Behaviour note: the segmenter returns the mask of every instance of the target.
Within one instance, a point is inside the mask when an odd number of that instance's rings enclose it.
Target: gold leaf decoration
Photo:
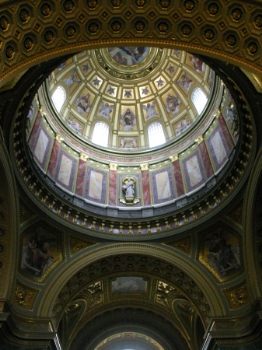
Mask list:
[[[246,284],[244,284],[235,289],[227,290],[224,291],[230,307],[230,309],[238,309],[243,307],[249,303],[247,288]]]
[[[191,253],[191,236],[190,236],[183,239],[178,240],[166,243],[165,244],[179,250],[188,255],[192,254]]]
[[[72,254],[76,253],[83,249],[87,248],[95,244],[96,243],[94,243],[87,241],[74,237],[70,236],[70,250]]]

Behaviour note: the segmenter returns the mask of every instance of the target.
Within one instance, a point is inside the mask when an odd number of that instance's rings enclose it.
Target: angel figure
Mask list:
[[[82,81],[80,80],[79,79],[77,75],[76,70],[73,70],[71,75],[68,78],[64,79],[64,81],[70,89],[71,87],[74,83],[79,83]]]
[[[146,112],[146,119],[149,119],[153,117],[158,117],[158,114],[155,109],[155,102],[151,103],[153,104],[147,103],[147,105],[142,105],[142,107]]]
[[[111,114],[114,108],[114,105],[109,105],[108,103],[104,103],[102,100],[100,107],[98,115],[104,117],[109,120],[111,119],[110,116],[110,112]]]

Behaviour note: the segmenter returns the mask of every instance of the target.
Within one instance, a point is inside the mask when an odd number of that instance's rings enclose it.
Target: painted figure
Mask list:
[[[29,239],[27,244],[23,245],[22,250],[22,255],[21,268],[28,271],[32,272],[36,275],[40,276],[54,263],[54,259],[51,253],[51,245],[56,241],[53,239],[47,239],[43,234],[38,240],[37,235],[32,235]]]
[[[158,114],[155,109],[155,102],[151,103],[153,104],[147,103],[147,105],[142,105],[143,108],[146,112],[146,119],[149,119],[153,117],[158,117]]]
[[[132,112],[130,108],[127,108],[125,112],[121,115],[120,122],[124,127],[123,130],[128,131],[132,131],[134,126],[135,126],[136,122],[136,118],[134,113]]]
[[[87,95],[80,95],[76,101],[77,111],[81,114],[83,114],[89,112],[91,107],[90,97],[90,93],[85,94]]]
[[[108,103],[104,103],[102,100],[100,107],[98,115],[101,116],[102,116],[109,120],[111,119],[110,116],[110,112],[111,114],[114,108],[114,105],[109,105]]]
[[[177,96],[173,96],[170,94],[169,93],[166,99],[166,106],[167,112],[173,115],[174,115],[178,114],[180,110],[180,106],[181,102],[179,98]]]
[[[201,60],[198,58],[194,56],[190,56],[190,60],[193,66],[193,67],[196,72],[201,73],[205,71],[205,63]]]

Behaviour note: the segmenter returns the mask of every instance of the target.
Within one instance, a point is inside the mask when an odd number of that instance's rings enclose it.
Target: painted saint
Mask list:
[[[188,77],[186,73],[184,73],[181,77],[181,78],[182,79],[178,80],[178,84],[185,89],[188,94],[190,88],[193,83],[193,80],[192,79]]]
[[[123,126],[123,130],[126,131],[132,131],[134,127],[136,124],[136,119],[135,115],[131,110],[130,108],[127,108],[123,114],[122,114],[120,118],[120,122]]]
[[[169,93],[166,99],[166,106],[167,112],[173,115],[175,115],[179,113],[180,109],[181,102],[179,98],[176,96],[175,95],[173,96],[170,94]]]
[[[81,95],[77,98],[76,103],[76,105],[78,113],[83,114],[89,112],[91,107],[90,94],[90,93],[85,94],[87,95]]]
[[[199,73],[201,73],[205,71],[205,68],[206,66],[204,62],[198,58],[194,56],[190,56],[190,60],[192,64],[195,71]]]

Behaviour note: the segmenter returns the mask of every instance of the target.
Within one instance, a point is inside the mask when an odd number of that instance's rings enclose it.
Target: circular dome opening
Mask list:
[[[239,135],[239,123],[234,101],[227,87],[208,65],[193,55],[182,51],[156,48],[123,48],[117,47],[82,52],[68,59],[57,67],[39,89],[28,114],[27,139],[31,155],[50,190],[82,211],[108,217],[132,220],[160,217],[171,213],[175,215],[195,203],[199,202],[218,186],[233,158]],[[156,222],[152,230],[137,224],[134,230],[131,224],[116,228],[111,224],[106,228],[111,234],[135,233],[140,234],[162,232],[162,223]],[[171,226],[164,221],[163,227],[170,228],[185,225],[182,213],[178,220],[173,218]],[[193,222],[199,216],[191,210],[187,213]],[[134,61],[137,53],[143,57]],[[201,214],[202,208],[198,205],[197,210]],[[53,212],[61,212],[56,207]]]

